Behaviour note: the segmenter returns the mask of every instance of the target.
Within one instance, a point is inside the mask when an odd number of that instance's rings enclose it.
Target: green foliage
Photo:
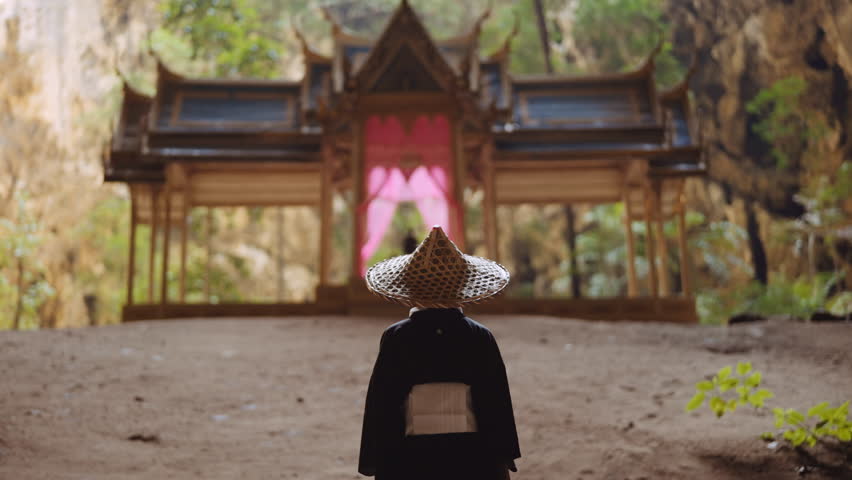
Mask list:
[[[823,402],[812,407],[804,414],[792,408],[773,408],[774,425],[778,433],[766,432],[761,436],[768,441],[779,437],[787,441],[795,447],[805,444],[811,447],[815,446],[818,442],[832,437],[841,442],[852,442],[852,422],[849,418],[849,400],[836,407],[832,407],[828,402]]]
[[[718,417],[722,417],[725,413],[734,411],[740,406],[750,405],[757,408],[764,407],[766,400],[773,398],[774,394],[768,390],[759,388],[762,378],[762,373],[753,371],[750,363],[739,362],[735,369],[730,366],[723,367],[711,379],[696,383],[696,393],[686,406],[686,411],[692,411],[701,407],[706,401],[709,407]]]
[[[585,294],[591,297],[616,297],[626,290],[626,274],[625,270],[627,251],[622,219],[623,213],[623,204],[618,204],[597,205],[586,211],[582,220],[588,226],[577,235],[576,251],[578,258],[578,267],[585,277],[584,284],[586,288]],[[570,269],[566,269],[565,275],[570,276]]]
[[[780,278],[774,279],[766,286],[757,290],[759,294],[752,299],[744,306],[746,311],[767,315],[782,314],[788,314],[802,318],[806,318],[816,311],[825,308],[831,289],[839,278],[834,273],[817,273],[811,278],[804,276],[790,282]]]
[[[830,310],[842,315],[849,311],[849,303],[852,298],[846,291],[830,297],[832,289],[842,277],[836,273],[822,272],[812,276],[802,276],[792,281],[780,276],[772,277],[768,285],[763,285],[756,281],[725,291],[717,289],[708,289],[701,292],[696,296],[697,311],[704,324],[724,324],[731,316],[741,313],[751,313],[765,316],[778,315],[789,315],[804,319],[821,310]]]
[[[786,168],[790,166],[792,157],[801,155],[810,143],[816,141],[825,135],[826,125],[809,115],[801,105],[801,97],[808,87],[805,79],[799,76],[790,76],[777,81],[767,88],[763,89],[751,100],[746,105],[746,111],[761,118],[751,127],[755,133],[772,146],[772,155],[775,159],[779,168]]]
[[[834,169],[820,154],[814,154],[807,161],[806,167],[808,171],[807,179],[800,194],[796,196],[797,201],[805,206],[806,212],[802,219],[802,223],[813,227],[825,229],[829,231],[824,237],[831,246],[837,241],[831,227],[840,227],[845,226],[849,215],[843,204],[847,199],[852,198],[852,163],[844,160]]]
[[[112,197],[97,203],[84,220],[77,224],[71,232],[71,237],[79,250],[97,252],[97,256],[87,268],[80,269],[77,274],[80,284],[86,286],[83,293],[96,296],[98,304],[95,321],[98,324],[118,323],[121,306],[124,302],[126,289],[120,287],[126,279],[129,242],[128,199],[120,197]]]
[[[17,214],[14,220],[0,217],[0,323],[1,328],[38,328],[41,324],[39,316],[39,308],[56,293],[45,277],[45,268],[39,257],[39,250],[43,241],[43,233],[37,221],[28,211],[26,194],[18,192],[16,196]]]
[[[826,309],[832,314],[840,316],[847,316],[852,315],[852,292],[848,291],[844,291],[838,293],[826,302]]]
[[[120,322],[121,307],[126,301],[126,281],[129,246],[129,201],[126,197],[112,196],[101,201],[69,232],[78,252],[88,252],[87,257],[95,253],[95,258],[80,259],[86,265],[75,273],[79,285],[86,286],[82,293],[94,296],[97,300],[94,322],[100,325]],[[225,266],[215,261],[211,264],[209,281],[214,303],[221,301],[238,301],[242,298],[236,280],[248,272],[243,268],[233,273]],[[148,301],[149,285],[148,255],[150,247],[150,228],[146,225],[138,225],[136,242],[136,278],[133,295],[136,302],[143,303]],[[204,294],[207,271],[205,252],[190,248],[187,260],[187,302],[207,302]],[[174,244],[170,257],[170,270],[167,278],[170,299],[177,299],[179,294],[178,267],[178,255]],[[204,212],[193,211],[190,216],[190,243],[199,243],[205,232],[201,226]],[[159,256],[155,264],[155,280],[154,299],[160,299],[159,281],[161,277],[161,262]]]
[[[796,448],[804,444],[811,447],[829,438],[842,442],[852,442],[852,421],[849,417],[849,400],[836,407],[832,407],[828,402],[822,402],[812,407],[804,414],[792,408],[772,408],[776,432],[764,432],[760,437],[768,442],[780,437]],[[735,369],[730,366],[723,367],[710,381],[706,380],[698,382],[695,386],[696,392],[684,408],[688,412],[695,411],[706,403],[718,418],[733,412],[740,406],[750,406],[756,409],[767,409],[766,401],[775,397],[769,389],[761,388],[762,374],[754,370],[749,362],[739,362]]]
[[[260,18],[256,9],[245,0],[168,0],[161,5],[164,21],[162,27],[189,46],[190,60],[202,59],[213,65],[213,71],[216,76],[226,77],[238,75],[261,78],[272,78],[280,75],[280,46],[268,31],[271,26]]]
[[[632,69],[651,52],[669,27],[664,15],[663,4],[660,0],[581,0],[575,13],[574,36],[579,48],[586,56],[595,59],[596,69],[605,72],[622,71]],[[655,60],[657,69],[657,81],[666,86],[671,85],[682,79],[684,70],[672,53],[672,44],[666,40]]]

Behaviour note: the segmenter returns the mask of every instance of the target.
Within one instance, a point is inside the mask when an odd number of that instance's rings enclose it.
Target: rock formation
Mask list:
[[[852,108],[852,4],[846,0],[670,0],[667,10],[673,27],[673,40],[676,51],[683,59],[697,53],[699,66],[691,83],[701,121],[711,178],[745,200],[755,201],[772,214],[787,217],[800,216],[804,208],[793,199],[801,184],[801,165],[793,164],[789,170],[778,169],[770,153],[771,147],[753,131],[753,125],[760,119],[746,111],[746,105],[761,90],[784,78],[796,75],[803,78],[808,86],[803,98],[809,110],[821,113],[831,127],[840,133],[833,147],[848,160],[852,151],[852,123],[849,118]]]

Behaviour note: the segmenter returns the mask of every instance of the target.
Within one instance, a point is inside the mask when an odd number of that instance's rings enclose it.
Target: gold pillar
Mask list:
[[[283,302],[284,282],[283,269],[284,265],[283,258],[283,224],[284,220],[283,216],[283,207],[277,206],[275,211],[276,217],[276,301]]]
[[[136,260],[136,246],[137,220],[137,213],[135,197],[131,186],[130,191],[131,203],[130,208],[131,212],[129,246],[129,254],[127,280],[127,296],[126,305],[133,305],[134,301],[134,287]]]
[[[687,297],[692,296],[690,277],[689,273],[690,269],[689,255],[687,241],[687,235],[685,217],[685,207],[681,200],[678,207],[678,236],[680,263],[680,271],[682,290],[683,295]]]
[[[155,278],[155,270],[156,246],[158,238],[159,208],[159,188],[153,185],[150,189],[151,211],[151,216],[150,220],[151,224],[150,233],[149,256],[149,269],[148,302],[154,304]]]
[[[161,305],[165,305],[168,301],[168,278],[170,241],[171,221],[171,199],[172,193],[167,187],[165,191],[164,225],[163,226],[163,253],[162,260],[161,283]]]
[[[320,214],[320,277],[319,281],[320,285],[328,285],[330,281],[331,247],[331,243],[333,212],[333,194],[331,182],[331,171],[333,164],[333,152],[329,145],[325,145],[323,149],[323,160],[321,168],[321,191]]]
[[[362,227],[359,209],[364,198],[363,191],[363,180],[364,176],[363,167],[364,162],[363,157],[364,153],[362,123],[364,119],[359,117],[353,125],[352,168],[352,220],[353,222],[352,253],[350,277],[356,282],[360,280],[360,253],[362,241]]]
[[[456,118],[453,123],[453,133],[454,171],[455,182],[454,189],[454,193],[458,207],[457,211],[452,216],[454,220],[453,228],[457,233],[456,238],[456,242],[458,246],[462,251],[466,250],[467,243],[465,223],[465,213],[464,192],[466,176],[466,172],[461,123],[460,119]]]
[[[668,252],[664,229],[664,224],[662,200],[662,182],[657,182],[654,189],[655,199],[655,206],[654,215],[656,220],[655,224],[656,228],[656,237],[659,261],[659,284],[660,295],[666,298],[670,293],[668,259]]]
[[[208,206],[206,213],[206,227],[205,231],[206,237],[205,242],[206,254],[205,277],[205,282],[204,286],[205,290],[205,297],[210,304],[211,300],[211,286],[210,282],[211,274],[211,267],[212,247],[211,242],[213,222],[213,207]]]
[[[624,205],[624,222],[627,245],[627,261],[628,283],[628,297],[633,298],[638,296],[638,283],[635,262],[635,241],[632,223],[632,212],[629,192],[630,190],[628,186],[624,186],[622,197]]]
[[[656,298],[659,297],[659,292],[656,265],[656,255],[654,241],[652,216],[655,209],[654,195],[649,185],[644,186],[644,215],[646,227],[646,251],[649,274],[649,285],[652,297]]]
[[[483,218],[485,234],[486,253],[489,258],[499,262],[499,251],[497,237],[496,203],[494,175],[495,174],[492,156],[493,147],[490,139],[482,146],[483,188]]]
[[[185,303],[186,299],[186,271],[188,239],[189,215],[190,209],[188,204],[189,202],[189,196],[185,190],[187,187],[185,186],[182,195],[181,224],[181,239],[180,262],[180,303]]]

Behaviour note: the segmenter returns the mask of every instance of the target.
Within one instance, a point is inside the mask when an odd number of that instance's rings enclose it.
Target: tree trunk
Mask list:
[[[566,205],[564,209],[566,220],[566,234],[570,259],[571,283],[571,288],[572,298],[581,298],[581,278],[578,268],[576,246],[576,240],[575,217],[572,205]]]
[[[17,277],[16,281],[17,285],[17,295],[15,309],[13,319],[13,330],[19,330],[23,307],[24,283],[24,267],[22,258],[17,258]]]
[[[768,265],[766,252],[762,241],[760,237],[760,230],[758,221],[751,202],[746,200],[744,209],[746,217],[746,227],[753,266],[755,280],[764,285],[768,284]]]
[[[549,38],[542,0],[535,0],[534,3],[540,39],[542,46],[544,57],[545,65],[547,73],[552,73],[553,69],[552,60],[550,54],[550,49]]]

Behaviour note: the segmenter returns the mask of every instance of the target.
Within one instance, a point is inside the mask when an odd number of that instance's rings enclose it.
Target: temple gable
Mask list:
[[[373,86],[371,93],[400,92],[412,92],[416,91],[427,92],[440,91],[441,87],[429,70],[420,62],[416,55],[408,45],[404,45],[397,50],[395,55],[389,62],[386,70]]]

